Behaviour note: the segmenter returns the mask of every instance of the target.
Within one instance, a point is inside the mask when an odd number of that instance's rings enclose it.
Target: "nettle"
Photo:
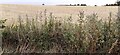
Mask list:
[[[4,22],[5,23],[7,19],[3,20],[0,20],[0,28],[5,28]]]

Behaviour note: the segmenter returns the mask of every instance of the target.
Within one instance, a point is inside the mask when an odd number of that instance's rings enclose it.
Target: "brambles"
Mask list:
[[[47,16],[46,11],[46,9],[43,13],[45,14],[43,15],[39,15],[44,17],[38,17],[30,19],[28,15],[26,15],[26,20],[22,20],[21,16],[19,16],[18,20],[18,24],[14,24],[11,26],[6,26],[3,32],[3,49],[7,48],[5,47],[11,47],[6,49],[11,50],[16,53],[17,52],[22,53],[26,52],[25,53],[37,52],[38,53],[69,53],[87,53],[85,52],[94,53],[106,53],[111,52],[113,51],[109,49],[113,49],[114,46],[112,47],[113,44],[117,39],[120,35],[119,34],[119,25],[120,23],[112,20],[112,13],[110,13],[108,22],[106,21],[101,20],[103,19],[97,19],[99,18],[97,14],[96,13],[91,15],[85,16],[84,11],[80,12],[79,11],[78,17],[79,17],[77,22],[76,23],[72,23],[75,21],[73,21],[74,17],[72,17],[72,15],[68,18],[64,18],[67,20],[61,20],[56,17],[55,17],[51,12],[49,16]],[[10,42],[11,41],[13,42]],[[5,51],[6,53],[6,50]]]

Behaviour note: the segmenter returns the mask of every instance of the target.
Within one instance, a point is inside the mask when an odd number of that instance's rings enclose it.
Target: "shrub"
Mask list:
[[[44,18],[38,18],[38,17],[31,19],[28,18],[28,15],[26,15],[26,19],[24,23],[20,15],[18,19],[18,24],[14,24],[11,26],[9,26],[5,27],[5,28],[2,34],[3,34],[3,43],[4,48],[3,48],[4,50],[5,46],[12,47],[14,49],[13,52],[27,53],[36,52],[44,53],[46,52],[63,53],[69,53],[67,52],[74,53],[87,53],[85,52],[94,53],[102,53],[113,52],[109,49],[111,49],[113,43],[118,39],[120,35],[119,30],[120,23],[119,20],[118,22],[119,18],[115,21],[112,21],[112,13],[110,13],[108,22],[106,21],[101,20],[103,19],[97,19],[99,18],[97,14],[93,14],[86,16],[85,15],[83,10],[83,12],[79,12],[78,17],[79,17],[77,23],[71,23],[73,22],[72,18],[73,19],[72,15],[66,20],[62,21],[57,18],[56,18],[51,12],[49,16],[46,15],[46,9],[44,12]],[[39,19],[41,19],[40,23],[39,20]],[[118,49],[120,48],[118,47],[117,47]]]

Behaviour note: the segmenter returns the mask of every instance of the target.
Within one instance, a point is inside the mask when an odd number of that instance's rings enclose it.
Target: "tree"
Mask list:
[[[41,4],[44,5],[46,4]]]
[[[107,6],[109,6],[109,4],[104,5]]]
[[[97,6],[96,4],[95,6]]]
[[[81,6],[88,6],[85,4],[81,4]]]
[[[120,1],[117,1],[118,6],[120,6]]]
[[[73,5],[76,6],[76,4]]]
[[[80,6],[80,4],[77,4],[77,6]]]

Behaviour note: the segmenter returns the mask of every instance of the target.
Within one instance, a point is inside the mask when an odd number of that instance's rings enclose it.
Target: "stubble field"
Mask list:
[[[103,6],[99,6],[93,7],[95,6],[88,6],[86,7],[82,6],[84,7],[80,6],[49,6],[35,5],[24,5],[10,4],[1,4],[0,7],[0,19],[7,19],[11,21],[9,22],[14,21],[20,16],[24,18],[25,18],[26,13],[29,17],[34,17],[32,18],[36,17],[36,15],[40,16],[41,11],[43,15],[44,12],[46,8],[47,12],[47,15],[49,15],[49,13],[54,13],[52,14],[59,18],[67,18],[72,15],[73,18],[74,16],[73,20],[74,18],[75,22],[78,17],[79,12],[85,11],[84,12],[85,15],[87,15],[85,16],[90,15],[94,13],[98,13],[96,14],[100,17],[99,18],[107,20],[108,17],[110,12],[112,12],[112,17],[115,18],[116,18],[117,13],[118,11],[118,7],[116,6],[107,6],[109,7]]]

